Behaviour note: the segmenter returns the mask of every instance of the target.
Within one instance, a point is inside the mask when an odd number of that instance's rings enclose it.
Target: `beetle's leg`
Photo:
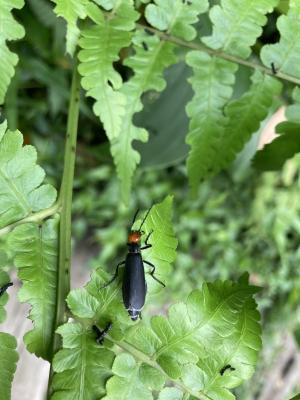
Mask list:
[[[117,265],[115,273],[110,281],[109,281],[104,285],[99,289],[101,289],[105,288],[111,284],[117,277],[118,276],[119,268],[121,265],[125,264],[125,261],[121,261],[123,262],[118,263],[118,265]]]
[[[143,260],[143,262],[151,266],[152,267],[152,271],[150,273],[151,277],[159,283],[164,287],[165,287],[165,284],[159,280],[159,279],[154,276],[154,274],[156,267],[151,263],[145,260]]]
[[[148,241],[150,237],[153,232],[153,230],[151,230],[147,236],[145,241],[145,245],[143,247],[142,246],[140,250],[144,250],[152,247],[152,244],[149,244]]]
[[[105,328],[102,331],[95,325],[92,326],[93,331],[96,333],[96,339],[97,343],[102,345],[104,340],[104,338],[109,330],[112,328],[112,324],[110,321]]]

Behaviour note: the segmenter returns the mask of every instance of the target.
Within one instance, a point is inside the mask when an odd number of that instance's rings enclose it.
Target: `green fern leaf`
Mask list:
[[[154,0],[155,4],[150,4],[146,7],[145,16],[148,22],[154,27],[162,31],[165,31],[188,41],[192,40],[196,37],[197,33],[196,29],[191,25],[196,23],[198,20],[198,15],[207,11],[209,5],[208,0],[191,0],[189,3],[181,0]]]
[[[105,284],[111,277],[101,269],[97,269],[92,275],[90,282],[83,288],[72,290],[67,298],[68,306],[74,316],[83,319],[90,319],[98,326],[104,328],[108,322],[112,322],[113,326],[110,335],[114,338],[120,340],[124,335],[124,331],[130,323],[130,320],[122,302],[121,290],[120,283],[103,288]]]
[[[141,97],[144,92],[151,90],[162,91],[165,87],[165,80],[162,75],[165,68],[175,62],[176,58],[173,52],[174,45],[162,42],[157,36],[150,36],[140,31],[136,33],[133,39],[135,55],[125,61],[126,65],[133,69],[134,73],[133,77],[123,85],[120,91],[126,98],[126,112],[121,121],[122,129],[122,134],[112,142],[111,150],[117,169],[117,173],[121,182],[121,194],[124,202],[128,203],[132,177],[137,165],[140,161],[140,156],[138,152],[132,148],[132,140],[139,140],[143,142],[147,141],[148,135],[147,131],[143,128],[137,127],[132,123],[132,119],[135,113],[141,111],[142,107]],[[143,42],[147,46],[147,50],[143,46]]]
[[[8,274],[3,270],[2,270],[7,264],[7,256],[5,252],[1,250],[0,253],[0,288],[4,286],[10,282],[10,280]],[[0,296],[0,323],[4,321],[6,316],[6,313],[4,307],[6,304],[8,300],[8,296],[7,292],[6,292],[1,295]]]
[[[251,53],[251,46],[255,44],[256,39],[262,34],[262,26],[266,25],[267,19],[266,14],[271,12],[278,2],[278,0],[221,0],[221,6],[217,5],[211,8],[209,15],[213,25],[213,32],[211,36],[201,39],[205,44],[214,49],[221,49],[227,53],[244,58],[247,58]]]
[[[52,0],[56,5],[54,10],[57,15],[65,19],[67,23],[66,46],[66,51],[72,56],[74,53],[77,43],[80,31],[77,24],[78,19],[83,19],[87,16],[86,7],[89,1],[90,0]]]
[[[296,87],[293,93],[294,104],[286,108],[286,116],[287,120],[281,123],[276,126],[276,132],[280,135],[270,143],[265,145],[263,149],[257,152],[253,160],[254,167],[260,170],[265,171],[276,170],[280,169],[287,160],[300,152],[300,140],[299,136],[300,124],[300,89]]]
[[[140,374],[140,366],[130,354],[123,353],[115,358],[112,370],[114,376],[107,381],[106,388],[107,394],[102,400],[140,400],[140,399],[147,400],[153,400],[152,390],[145,385],[142,380]]]
[[[113,353],[97,344],[94,334],[88,329],[77,323],[69,323],[60,327],[57,331],[63,338],[63,349],[56,354],[53,361],[53,368],[56,373],[54,376],[52,387],[53,393],[50,400],[92,400],[101,398],[105,393],[105,384],[108,378],[112,375],[111,370],[114,357]]]
[[[148,261],[152,262],[156,267],[155,275],[159,277],[165,277],[171,273],[171,264],[175,261],[178,242],[175,236],[172,224],[172,212],[173,200],[172,196],[168,196],[164,201],[153,206],[143,226],[143,230],[145,233],[145,237],[152,232],[149,241],[153,246],[149,249],[143,251],[143,258]],[[134,227],[138,228],[141,221],[137,221]],[[150,285],[149,279],[147,284]]]
[[[41,225],[34,223],[29,223],[18,226],[14,230],[9,236],[9,245],[16,255],[14,260],[15,264],[19,271],[19,278],[23,281],[23,286],[19,292],[19,298],[21,302],[28,302],[32,307],[29,317],[34,322],[34,329],[24,336],[24,340],[28,350],[38,356],[50,361],[52,356],[51,352],[52,334],[54,327],[56,296],[57,265],[58,231],[58,219],[49,219]]]
[[[176,388],[167,387],[163,389],[159,394],[158,400],[184,400],[183,394],[182,391]]]
[[[300,78],[300,16],[299,3],[291,2],[288,14],[280,16],[277,23],[277,27],[280,33],[280,39],[279,43],[264,46],[261,51],[261,60],[269,69],[272,62],[273,62],[277,72],[281,72]]]
[[[223,114],[223,108],[232,95],[232,86],[234,82],[234,74],[237,69],[236,65],[227,61],[211,56],[203,52],[193,51],[187,54],[186,63],[193,68],[194,76],[189,79],[195,92],[195,96],[187,106],[187,114],[191,118],[188,135],[186,141],[191,147],[187,162],[188,171],[190,183],[192,190],[195,193],[199,183],[203,178],[209,174],[211,165],[210,159],[213,157],[215,144],[224,133],[224,127],[226,120]]]
[[[6,92],[11,79],[14,75],[14,68],[18,61],[18,57],[15,53],[11,52],[7,46],[6,42],[9,41],[20,39],[26,34],[22,26],[18,23],[14,19],[11,12],[13,8],[20,9],[24,6],[24,0],[2,0],[0,4],[0,24],[1,28],[0,33],[0,74],[1,78],[0,83],[0,104],[3,104]]]
[[[0,125],[0,207],[0,227],[3,227],[28,216],[35,212],[51,206],[54,202],[56,198],[56,191],[50,184],[41,185],[45,174],[43,170],[36,163],[36,151],[34,147],[29,145],[22,147],[23,142],[23,138],[21,133],[17,131],[13,132],[6,129],[6,124],[5,122]]]
[[[257,71],[251,78],[252,84],[249,91],[244,94],[240,99],[233,101],[226,106],[225,110],[225,114],[228,118],[228,122],[225,128],[224,134],[221,138],[219,142],[215,144],[216,157],[211,159],[211,170],[215,173],[221,169],[227,167],[235,158],[250,138],[252,133],[256,132],[259,128],[260,124],[267,116],[276,96],[280,94],[282,87],[281,83],[272,77],[264,75]],[[226,148],[226,152],[222,151]]]
[[[186,302],[172,306],[169,310],[169,317],[156,316],[151,319],[151,329],[141,324],[134,326],[129,337],[129,342],[158,363],[163,370],[173,379],[179,379],[182,375],[185,383],[191,390],[216,395],[219,390],[238,386],[244,379],[248,379],[254,371],[258,352],[261,346],[259,316],[252,296],[258,289],[250,287],[243,276],[238,283],[234,284],[228,281],[204,284],[201,291],[197,290],[191,293]],[[228,379],[228,373],[220,374],[221,369],[229,364],[235,369]],[[195,376],[195,369],[198,377],[202,374],[203,379],[197,380],[190,376],[187,371],[192,371]]]
[[[139,15],[134,9],[133,5],[133,1],[123,0],[116,3],[115,7],[112,11],[112,17],[108,19],[97,6],[91,4],[88,8],[88,12],[89,16],[96,24],[89,28],[83,30],[79,44],[82,49],[79,53],[78,57],[80,61],[79,72],[83,77],[81,81],[83,87],[87,92],[87,96],[93,97],[96,101],[94,105],[94,112],[102,121],[106,132],[109,139],[112,140],[120,134],[122,127],[122,119],[126,112],[126,96],[118,91],[122,85],[122,79],[120,75],[113,67],[113,63],[119,59],[119,54],[121,49],[128,46],[131,41],[132,31],[135,26],[135,21]]]
[[[1,400],[11,400],[11,387],[13,379],[14,374],[16,370],[16,365],[19,357],[16,351],[17,343],[16,339],[12,336],[6,333],[0,333],[0,396]]]

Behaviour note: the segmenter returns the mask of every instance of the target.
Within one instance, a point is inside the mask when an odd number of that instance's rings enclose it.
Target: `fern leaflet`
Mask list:
[[[10,400],[11,396],[11,387],[18,359],[18,355],[16,351],[17,346],[17,342],[15,338],[9,334],[0,332],[0,396],[1,400]]]
[[[7,46],[6,42],[22,38],[25,34],[23,27],[18,23],[14,19],[11,12],[13,8],[20,9],[24,6],[24,0],[2,0],[0,3],[0,24],[1,28],[0,33],[0,77],[1,75],[0,84],[0,104],[3,104],[6,92],[12,77],[14,76],[14,68],[18,61],[18,57],[15,53],[11,52]]]
[[[146,7],[145,16],[148,22],[154,27],[162,31],[167,31],[173,35],[189,41],[193,40],[197,34],[196,30],[192,25],[198,21],[198,15],[207,11],[209,5],[207,0],[193,0],[188,3],[181,0],[155,0],[154,4],[150,4]]]
[[[66,49],[68,54],[73,55],[76,47],[80,31],[77,25],[77,20],[85,18],[87,14],[86,7],[90,0],[52,0],[56,5],[54,10],[57,15],[64,18],[67,22],[66,45]]]
[[[79,72],[83,77],[81,81],[83,89],[87,90],[87,95],[93,97],[96,101],[94,105],[94,113],[99,116],[103,124],[108,137],[111,140],[115,138],[120,134],[122,127],[122,118],[126,112],[126,96],[118,91],[122,85],[122,79],[120,75],[113,67],[113,63],[119,59],[119,53],[122,48],[127,47],[130,43],[135,21],[139,15],[133,8],[133,2],[128,0],[123,0],[116,3],[112,11],[111,19],[106,18],[99,8],[95,5],[91,4],[88,8],[88,15],[96,23],[92,27],[82,30],[79,44],[82,49],[79,53],[78,57],[80,61]]]
[[[187,114],[191,117],[187,142],[191,147],[187,162],[190,183],[193,193],[195,193],[199,183],[205,176],[209,175],[211,166],[211,160],[214,153],[214,147],[216,143],[224,133],[224,127],[226,120],[223,114],[223,108],[232,94],[232,86],[234,82],[234,74],[237,69],[236,65],[227,61],[211,56],[203,52],[193,51],[187,54],[186,60],[187,64],[193,68],[194,75],[190,80],[195,93],[194,97],[191,102],[187,105]]]
[[[257,152],[253,160],[253,164],[255,168],[265,171],[268,170],[277,170],[281,168],[287,159],[293,157],[296,153],[300,152],[300,141],[299,137],[300,123],[299,115],[300,111],[300,89],[296,87],[293,92],[294,104],[286,108],[286,113],[287,121],[282,122],[276,126],[276,132],[280,135],[268,144],[261,150]]]
[[[100,398],[105,394],[105,382],[112,374],[111,369],[114,356],[112,352],[99,346],[96,342],[95,337],[92,331],[77,323],[69,323],[60,327],[57,331],[63,338],[63,348],[55,355],[53,363],[53,368],[56,373],[54,376],[52,387],[53,393],[50,400],[92,400]]]
[[[279,43],[264,46],[261,51],[261,60],[268,68],[273,62],[277,72],[281,72],[300,78],[300,14],[299,3],[295,1],[291,1],[290,5],[290,9],[287,15],[283,15],[279,17],[277,24],[278,29],[280,33],[280,39]]]
[[[246,58],[251,54],[251,46],[255,44],[256,39],[262,34],[262,27],[267,21],[266,14],[271,12],[278,2],[278,0],[221,0],[221,5],[216,5],[210,9],[210,18],[213,23],[213,32],[211,36],[201,39],[205,44],[214,49],[220,49],[230,54]]]
[[[57,219],[49,219],[42,224],[34,223],[29,223],[18,226],[9,234],[9,244],[12,250],[15,254],[14,262],[19,271],[18,275],[23,283],[23,287],[19,290],[19,298],[21,302],[26,302],[32,305],[32,307],[29,317],[34,323],[34,329],[24,335],[24,341],[27,346],[28,351],[34,353],[38,356],[50,361],[52,357],[51,348],[54,324],[56,301],[57,258],[58,244],[57,235],[58,237],[58,223]]]
[[[49,184],[42,185],[45,174],[41,167],[35,164],[37,156],[35,148],[30,145],[22,146],[23,142],[23,138],[21,133],[17,131],[13,132],[6,129],[6,121],[0,125],[0,185],[1,189],[0,194],[0,228],[18,221],[38,211],[51,206],[54,202],[56,198],[56,190]]]

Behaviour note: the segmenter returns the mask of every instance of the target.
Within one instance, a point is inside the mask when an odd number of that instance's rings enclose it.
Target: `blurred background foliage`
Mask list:
[[[281,172],[258,174],[251,169],[250,159],[256,149],[260,133],[256,134],[230,170],[202,184],[195,199],[190,199],[184,162],[188,149],[184,141],[188,123],[183,106],[192,95],[186,80],[189,75],[189,69],[180,62],[167,71],[168,88],[159,96],[155,93],[148,93],[144,98],[145,109],[136,117],[136,121],[150,130],[150,143],[138,145],[142,155],[142,163],[136,176],[129,210],[120,203],[118,187],[106,137],[98,119],[93,115],[90,100],[82,96],[73,209],[74,215],[74,245],[83,243],[86,248],[96,249],[90,253],[95,254],[83,268],[88,270],[100,264],[111,271],[118,261],[124,257],[127,230],[135,210],[148,208],[153,202],[160,201],[168,194],[174,194],[174,219],[179,243],[178,256],[167,289],[159,294],[148,297],[148,313],[154,312],[173,301],[183,299],[192,289],[200,286],[203,280],[235,278],[249,270],[251,281],[262,288],[258,296],[264,330],[264,349],[258,371],[251,383],[238,392],[243,400],[258,398],[264,371],[272,367],[272,361],[278,349],[278,336],[283,329],[295,333],[300,323],[299,300],[300,284],[299,267],[300,211],[299,192],[300,188],[299,157],[287,162]],[[62,170],[64,138],[70,81],[71,61],[65,54],[65,24],[54,16],[51,4],[45,0],[28,0],[23,10],[15,13],[16,18],[26,27],[26,38],[12,46],[21,57],[16,75],[9,89],[4,113],[12,129],[18,128],[25,133],[25,142],[36,146],[39,153],[39,161],[46,170],[48,179],[58,187]],[[276,11],[269,16],[263,39],[269,43],[277,40],[276,19],[286,8],[282,1]],[[239,97],[248,87],[250,72],[247,68],[240,67],[234,94]],[[199,29],[206,34],[208,27],[204,16],[199,24]],[[119,65],[119,69],[125,78],[129,72]],[[290,95],[287,88],[286,99]]]

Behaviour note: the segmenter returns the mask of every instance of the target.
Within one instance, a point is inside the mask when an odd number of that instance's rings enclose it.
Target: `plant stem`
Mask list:
[[[16,226],[27,223],[34,222],[40,222],[49,217],[60,211],[60,203],[56,202],[54,205],[48,208],[38,212],[32,214],[20,220],[6,226],[0,229],[0,237],[7,234],[13,230]]]
[[[73,72],[69,106],[66,136],[63,174],[58,203],[62,206],[61,207],[59,234],[59,257],[57,275],[57,288],[56,311],[54,330],[66,321],[66,305],[65,300],[70,290],[70,276],[71,254],[71,217],[72,199],[74,172],[75,166],[77,134],[79,113],[80,91],[80,80],[77,68],[77,62],[75,62]],[[53,354],[58,351],[61,345],[61,338],[55,333],[53,341]],[[51,383],[53,374],[53,370],[51,368],[48,390],[49,397]],[[77,60],[76,55],[74,60]]]
[[[262,71],[264,73],[286,81],[290,82],[294,84],[300,85],[300,79],[296,77],[278,71],[275,76],[271,67],[271,65],[269,69],[260,63],[249,61],[243,59],[226,53],[220,50],[214,50],[201,43],[193,42],[188,42],[184,40],[171,35],[165,33],[151,27],[144,25],[138,22],[136,25],[138,29],[146,29],[151,32],[159,36],[162,40],[167,41],[179,46],[184,47],[195,50],[203,51],[211,55],[248,67],[253,69]]]

